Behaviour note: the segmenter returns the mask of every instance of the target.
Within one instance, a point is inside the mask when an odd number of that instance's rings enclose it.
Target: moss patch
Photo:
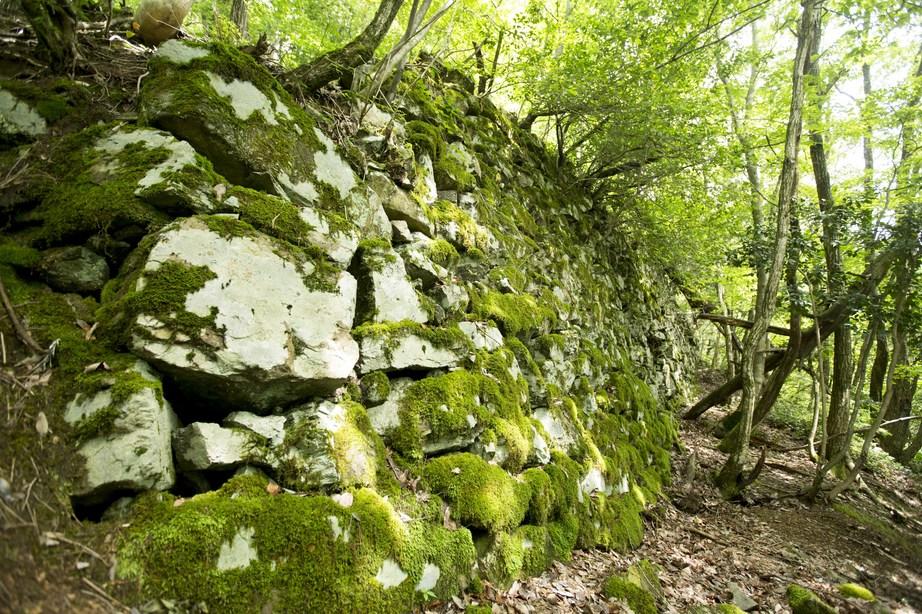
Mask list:
[[[792,583],[786,588],[786,595],[788,602],[793,614],[834,614],[836,610],[824,602],[812,591],[798,584]]]
[[[489,464],[479,457],[469,453],[458,453],[435,458],[424,465],[422,473],[427,486],[450,502],[453,516],[463,524],[496,532],[512,529],[520,524],[524,518],[530,498],[530,493],[527,484],[517,481],[497,466]]]
[[[853,598],[869,602],[872,602],[876,600],[874,593],[865,587],[855,583],[843,583],[837,587],[840,594],[847,598]]]
[[[146,494],[135,507],[132,527],[119,541],[119,575],[137,580],[140,595],[164,596],[206,604],[210,611],[247,612],[267,606],[280,611],[299,611],[307,604],[326,603],[331,611],[407,611],[426,598],[414,590],[426,562],[440,566],[441,572],[434,594],[447,596],[463,588],[474,560],[474,549],[468,530],[449,531],[433,524],[413,522],[404,526],[389,503],[370,490],[356,490],[353,505],[345,509],[326,496],[306,497],[267,494],[265,480],[252,475],[234,478],[218,491],[195,497],[176,507],[170,494]],[[215,566],[221,550],[241,528],[252,528],[255,557],[246,566],[222,571]],[[386,589],[374,578],[388,558],[408,576],[396,586]]]
[[[647,591],[625,578],[618,576],[612,576],[605,583],[603,587],[603,593],[609,598],[620,599],[626,601],[633,611],[637,614],[658,614],[658,610],[653,596]]]

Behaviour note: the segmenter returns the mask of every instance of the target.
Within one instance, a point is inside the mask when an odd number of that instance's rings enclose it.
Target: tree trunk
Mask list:
[[[243,38],[248,38],[248,12],[246,0],[233,0],[231,8],[231,19],[238,29]]]
[[[824,340],[857,309],[855,296],[868,296],[881,282],[886,275],[898,254],[898,249],[892,246],[877,255],[867,266],[858,279],[849,285],[847,292],[832,305],[818,316],[818,320],[814,327],[802,332],[801,341],[796,351],[787,350],[781,354],[774,354],[766,360],[765,368],[766,372],[776,369],[794,354],[794,358],[804,358],[810,355],[817,346],[815,327],[819,326],[820,340]],[[742,383],[741,375],[737,375],[707,395],[683,414],[683,419],[696,419],[712,407],[724,403],[735,393],[740,390]]]
[[[845,286],[839,235],[840,226],[829,175],[823,135],[817,127],[818,121],[814,121],[810,131],[810,154],[816,186],[822,223],[822,240],[827,270],[827,291],[830,296],[838,296]],[[825,432],[839,433],[846,430],[849,414],[849,396],[852,367],[852,348],[849,324],[847,319],[834,330],[832,373],[832,383]],[[821,23],[819,19],[815,22],[807,73],[812,77],[818,91],[820,80],[819,52],[821,37]],[[829,442],[826,458],[836,456],[841,449],[847,449],[849,443],[841,437]],[[822,95],[817,91],[816,110],[817,117],[822,115]]]
[[[76,14],[69,0],[21,0],[21,7],[40,44],[49,54],[51,69],[57,72],[72,72],[78,56],[76,46]]]
[[[324,54],[307,64],[299,66],[284,75],[284,81],[289,88],[304,95],[312,94],[332,81],[342,81],[350,86],[353,69],[372,60],[375,51],[391,26],[404,0],[381,0],[374,17],[362,33],[343,47]]]
[[[798,151],[801,133],[804,92],[804,69],[817,13],[813,0],[804,0],[792,75],[792,96],[786,134],[783,163],[780,177],[774,243],[770,263],[766,268],[766,281],[764,291],[757,296],[755,319],[744,344],[742,375],[743,400],[740,407],[741,416],[736,444],[716,479],[716,483],[725,497],[735,497],[746,485],[743,470],[748,454],[753,414],[764,375],[764,366],[757,358],[763,345],[774,310],[776,297],[782,277],[790,229],[792,200],[796,192]]]
[[[877,403],[881,402],[883,395],[883,388],[888,368],[889,358],[888,336],[884,328],[880,327],[877,333],[875,355],[871,370],[869,385],[869,398]]]

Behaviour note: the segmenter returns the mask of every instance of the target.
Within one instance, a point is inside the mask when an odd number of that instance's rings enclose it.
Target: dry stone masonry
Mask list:
[[[141,88],[137,124],[99,123],[64,137],[43,136],[57,118],[40,116],[35,95],[0,88],[0,137],[6,156],[32,155],[19,144],[39,139],[42,165],[56,180],[26,185],[20,198],[0,202],[12,232],[0,240],[0,272],[37,334],[58,342],[60,415],[51,417],[76,451],[70,494],[78,513],[116,518],[119,577],[138,581],[142,594],[212,611],[353,611],[396,612],[490,582],[501,587],[586,547],[631,548],[642,538],[641,512],[661,494],[676,433],[670,405],[682,392],[690,326],[677,312],[675,291],[628,238],[598,227],[598,216],[538,141],[474,91],[468,80],[437,65],[413,70],[389,111],[354,100],[355,129],[340,142],[324,109],[301,107],[264,68],[236,49],[170,40],[153,55]],[[89,334],[73,322],[98,323]]]

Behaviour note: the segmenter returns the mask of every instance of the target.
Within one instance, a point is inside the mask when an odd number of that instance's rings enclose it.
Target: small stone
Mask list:
[[[402,258],[388,245],[369,245],[360,247],[357,264],[351,269],[358,281],[359,287],[358,291],[360,299],[357,303],[357,322],[401,322],[408,321],[424,323],[428,320],[428,315],[422,306],[414,288],[408,279]]]
[[[37,269],[43,281],[56,290],[63,292],[73,292],[83,294],[95,293],[100,291],[109,279],[109,266],[105,259],[94,252],[84,247],[64,247],[51,249],[44,251],[37,265]]]
[[[179,467],[185,470],[223,470],[246,463],[252,439],[243,431],[223,427],[217,424],[197,422],[177,430],[173,437],[174,449]]]
[[[413,236],[406,222],[401,220],[394,221],[391,221],[392,232],[391,239],[394,244],[406,244],[412,242]]]
[[[503,336],[497,327],[485,322],[466,322],[459,322],[459,327],[472,342],[476,349],[484,349],[491,352],[503,346],[504,342]]]
[[[370,172],[366,179],[369,187],[377,193],[390,220],[397,220],[405,222],[410,230],[420,232],[428,236],[432,236],[432,228],[428,218],[420,205],[407,194],[396,186],[387,175],[377,172]]]
[[[219,571],[245,568],[258,559],[258,553],[252,541],[256,530],[252,527],[241,527],[229,542],[224,542],[221,546],[216,566]]]
[[[739,585],[733,582],[727,582],[727,590],[731,596],[732,603],[742,610],[747,612],[755,609],[758,607],[758,603],[753,600],[746,591],[742,589]]]

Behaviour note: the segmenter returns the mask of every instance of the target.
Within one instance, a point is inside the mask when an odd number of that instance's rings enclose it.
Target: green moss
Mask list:
[[[526,519],[533,524],[542,525],[546,524],[550,516],[552,505],[552,499],[551,480],[542,468],[534,467],[524,471],[522,477],[529,486],[531,493]]]
[[[471,292],[472,312],[475,318],[495,320],[505,334],[512,335],[532,331],[539,331],[547,328],[556,322],[556,313],[544,307],[533,297],[527,294],[506,294],[492,291],[488,291],[483,293]]]
[[[68,98],[64,95],[61,87],[55,87],[53,83],[51,87],[42,87],[25,81],[2,79],[0,83],[0,87],[12,93],[19,99],[32,106],[39,115],[49,123],[53,123],[67,115],[73,110]],[[73,89],[72,81],[71,86],[65,89]]]
[[[501,531],[492,535],[484,553],[479,557],[478,565],[483,578],[501,589],[509,586],[522,575],[525,554],[522,537],[517,532],[513,534]]]
[[[96,437],[107,436],[115,431],[116,421],[121,417],[122,413],[119,407],[113,403],[79,420],[74,426],[71,435],[73,439],[78,445],[83,442]]]
[[[397,256],[388,240],[381,238],[374,238],[372,239],[366,239],[359,243],[357,253],[358,261],[362,266],[370,271],[381,271],[388,265],[397,262]]]
[[[490,249],[491,239],[489,234],[466,212],[450,201],[444,200],[440,200],[424,208],[429,220],[437,226],[442,227],[452,223],[457,226],[457,241],[452,240],[466,250],[470,256],[474,249],[483,250]]]
[[[414,151],[417,155],[426,154],[434,161],[442,157],[445,147],[444,139],[438,128],[425,121],[414,120],[406,123],[406,129],[407,141],[413,146]]]
[[[377,371],[364,375],[359,383],[362,397],[369,403],[374,404],[379,404],[385,400],[390,393],[390,382],[386,374],[380,371]]]
[[[30,269],[37,264],[41,256],[38,250],[25,246],[6,238],[0,238],[0,264],[5,264],[24,269]]]
[[[169,597],[207,605],[209,611],[244,612],[270,607],[275,611],[302,611],[305,604],[325,603],[331,612],[373,611],[407,611],[427,598],[413,590],[427,561],[439,566],[442,571],[435,593],[444,598],[463,589],[475,556],[470,534],[466,529],[451,531],[429,523],[412,522],[406,527],[388,502],[370,490],[355,490],[353,506],[344,509],[329,498],[267,494],[265,481],[255,476],[234,477],[218,491],[194,497],[177,506],[172,496],[154,493],[143,496],[133,511],[132,526],[119,540],[119,575],[137,581],[141,596]],[[252,529],[256,558],[246,567],[221,571],[214,567],[222,547],[242,528]],[[374,579],[386,558],[395,561],[409,577],[397,586],[386,590]],[[339,537],[334,535],[332,518],[340,529]]]
[[[491,416],[486,407],[480,403],[482,377],[461,369],[444,374],[419,380],[408,387],[400,404],[400,428],[389,437],[393,448],[408,457],[422,458],[422,447],[421,432],[430,431],[435,438],[450,437],[467,433],[472,429],[467,416],[471,416],[480,424],[489,423]]]
[[[426,248],[426,254],[433,263],[446,267],[451,266],[457,262],[459,255],[456,249],[447,241],[441,238],[436,238],[429,243]]]
[[[622,577],[616,576],[612,576],[605,583],[603,587],[603,593],[607,597],[626,601],[633,611],[637,614],[658,614],[658,610],[653,596],[647,591],[628,580]]]
[[[116,234],[127,231],[133,236],[147,233],[160,227],[170,220],[164,213],[144,202],[135,195],[140,180],[151,168],[164,162],[171,154],[163,147],[148,148],[142,143],[128,145],[117,157],[117,165],[98,166],[103,153],[93,147],[99,138],[109,134],[112,129],[106,126],[96,126],[81,132],[67,136],[56,142],[48,161],[48,169],[57,179],[40,205],[23,216],[23,220],[38,225],[37,230],[32,235],[32,242],[39,246],[82,240],[94,234]]]
[[[528,484],[517,481],[500,468],[489,464],[479,457],[469,453],[455,453],[429,460],[424,466],[422,473],[427,487],[450,502],[453,516],[464,525],[487,529],[492,532],[508,530],[518,526],[524,518],[530,498]]]
[[[848,503],[838,502],[833,502],[833,509],[841,513],[850,518],[862,526],[867,528],[875,532],[896,544],[903,543],[904,539],[901,533],[881,518],[865,512]]]
[[[543,526],[523,525],[516,530],[515,534],[522,542],[522,576],[533,576],[541,574],[550,566],[554,559],[550,536],[547,528]]]
[[[451,349],[460,353],[474,350],[469,338],[455,325],[440,327],[430,327],[416,322],[408,321],[377,323],[368,322],[356,327],[352,331],[352,336],[357,339],[372,338],[380,340],[383,345],[386,356],[391,357],[393,352],[403,339],[409,336],[416,336],[423,339],[434,347]]]
[[[105,362],[113,369],[118,369],[127,365],[131,358],[117,355],[103,344],[96,341],[88,341],[83,330],[75,324],[75,319],[91,320],[96,307],[95,301],[91,299],[78,299],[53,292],[42,284],[22,280],[8,265],[0,265],[0,272],[11,300],[33,336],[39,344],[45,347],[56,341],[55,364],[61,379],[73,383],[73,392],[79,391],[81,382],[94,381],[101,376],[97,373],[85,373],[85,367],[93,363]],[[70,398],[61,401],[66,403]]]
[[[464,611],[464,614],[492,614],[492,607],[487,605],[467,605]]]
[[[559,520],[549,523],[547,526],[550,543],[551,555],[554,560],[568,561],[571,559],[573,550],[576,546],[579,532],[579,520],[574,514],[564,514]]]
[[[872,602],[876,600],[874,593],[865,587],[855,583],[843,583],[837,587],[840,594],[847,598],[854,598],[869,602]]]
[[[241,221],[264,233],[298,246],[305,246],[310,245],[308,237],[315,229],[300,217],[300,209],[289,201],[250,189],[233,186],[228,190],[226,198],[235,197],[239,203],[237,210]]]
[[[788,602],[793,614],[834,614],[836,610],[824,602],[812,591],[796,583],[792,583],[787,587],[786,594]]]

